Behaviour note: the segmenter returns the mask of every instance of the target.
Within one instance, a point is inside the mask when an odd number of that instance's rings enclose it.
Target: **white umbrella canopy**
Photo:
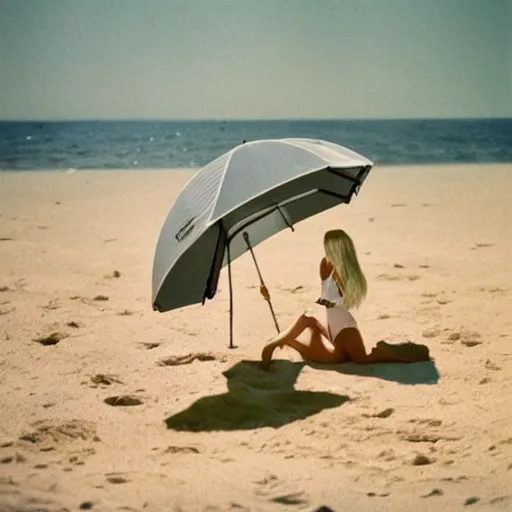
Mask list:
[[[359,191],[374,163],[344,146],[317,139],[284,138],[252,141],[237,146],[200,169],[185,186],[172,206],[162,227],[155,251],[152,282],[152,309],[163,312],[203,302],[215,296],[221,268],[227,264],[230,277],[230,309],[232,313],[232,297],[230,263],[248,250],[282,230],[341,203],[348,203]],[[232,347],[232,328],[229,342]]]

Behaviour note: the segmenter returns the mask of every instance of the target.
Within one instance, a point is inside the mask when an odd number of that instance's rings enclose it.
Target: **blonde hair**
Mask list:
[[[333,265],[341,281],[338,285],[343,296],[343,303],[347,309],[354,308],[358,308],[366,297],[367,289],[367,284],[366,279],[361,269],[353,241],[343,230],[338,229],[327,231],[324,236],[324,248],[326,257]]]

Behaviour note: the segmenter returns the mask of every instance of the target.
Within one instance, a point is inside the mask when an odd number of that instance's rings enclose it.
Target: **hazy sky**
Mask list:
[[[168,119],[454,117],[512,117],[512,0],[0,0],[0,119],[164,118]]]

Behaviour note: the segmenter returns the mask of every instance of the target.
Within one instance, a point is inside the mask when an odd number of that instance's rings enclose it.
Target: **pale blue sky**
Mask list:
[[[134,118],[193,119],[319,118],[488,117],[512,117],[512,0],[0,0],[0,119],[63,119]]]

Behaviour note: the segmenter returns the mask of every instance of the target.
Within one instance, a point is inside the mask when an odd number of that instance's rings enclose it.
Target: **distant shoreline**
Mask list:
[[[320,139],[344,146],[362,155],[378,165],[403,165],[501,162],[512,163],[512,148],[510,141],[512,130],[512,119],[468,119],[346,120],[325,119],[309,120],[199,121],[131,120],[37,121],[14,121],[0,122],[0,168],[16,170],[75,169],[200,168],[243,142],[267,139],[300,138]]]
[[[149,123],[244,123],[303,122],[373,122],[394,122],[399,121],[414,122],[433,121],[437,122],[480,121],[512,121],[512,117],[447,117],[443,118],[433,117],[387,118],[323,118],[263,118],[259,119],[243,118],[226,119],[216,118],[207,119],[195,118],[186,119],[160,118],[80,118],[58,119],[0,119],[0,123],[43,123],[45,124],[56,123]]]

